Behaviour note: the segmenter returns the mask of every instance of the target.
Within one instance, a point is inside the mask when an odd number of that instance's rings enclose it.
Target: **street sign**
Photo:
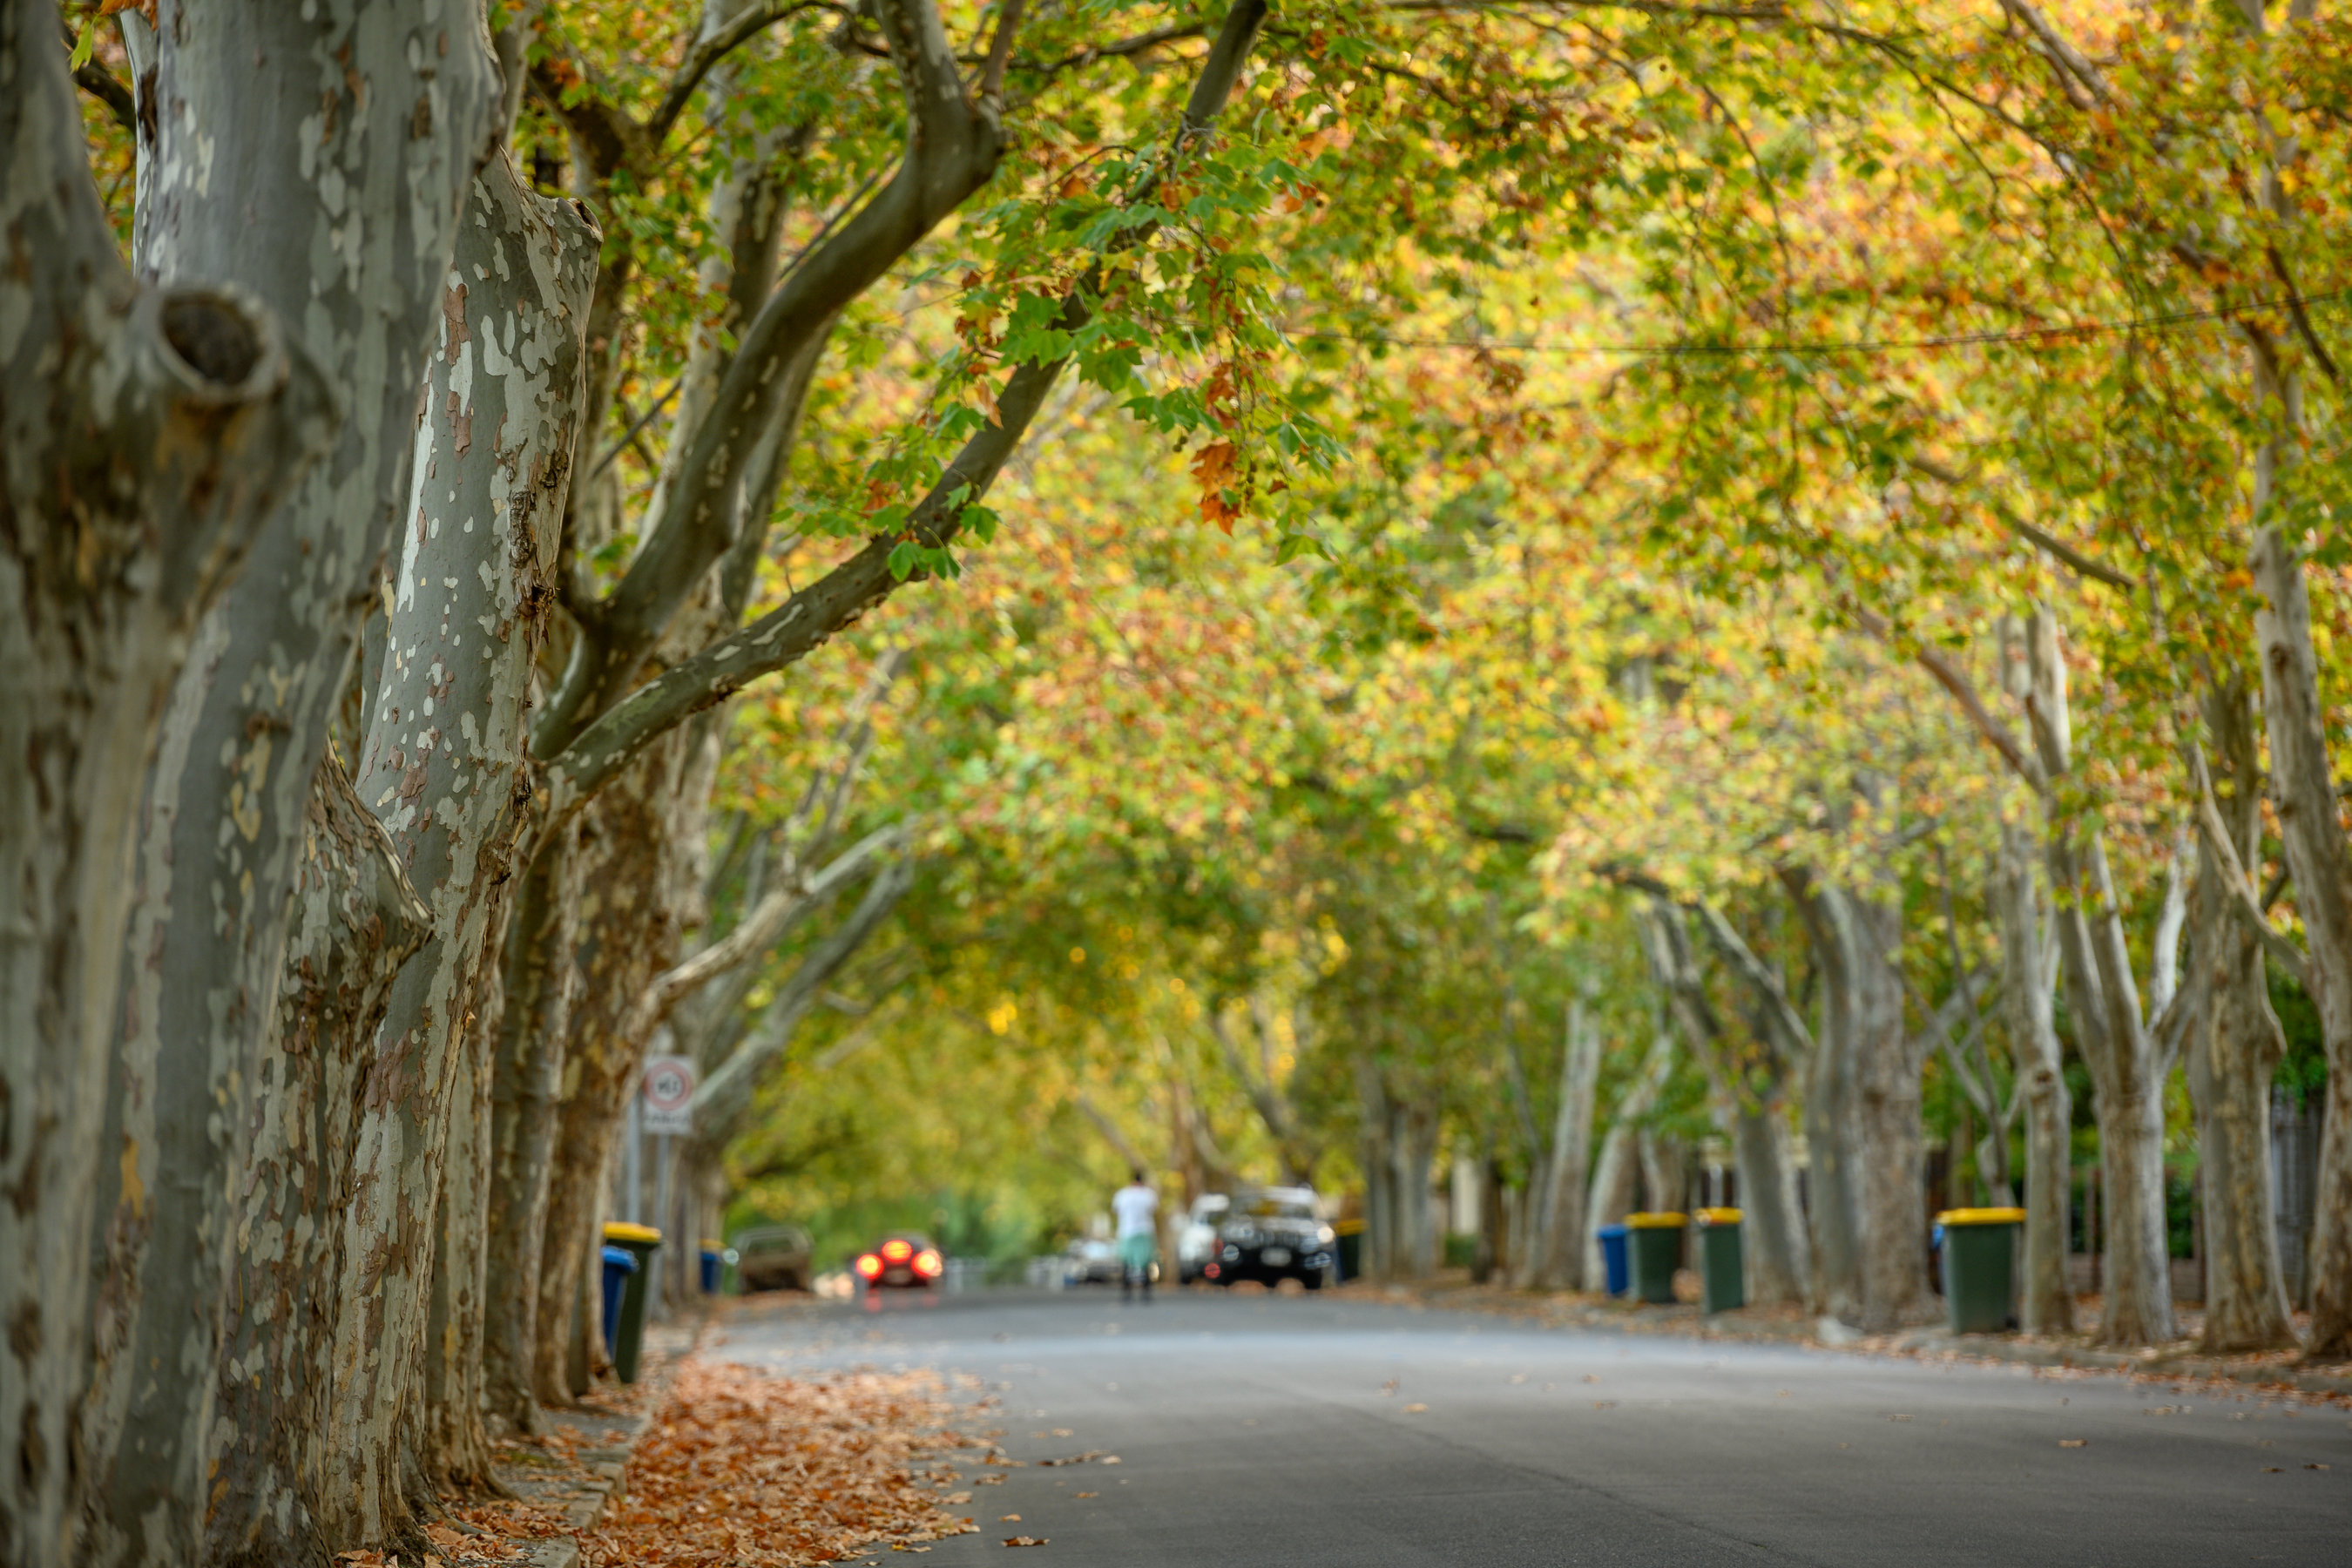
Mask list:
[[[691,1132],[690,1107],[697,1084],[696,1068],[692,1058],[681,1056],[649,1056],[641,1081],[642,1110],[642,1131],[657,1134],[687,1134]]]

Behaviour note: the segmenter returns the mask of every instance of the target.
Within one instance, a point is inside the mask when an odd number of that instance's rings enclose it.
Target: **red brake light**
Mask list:
[[[941,1258],[936,1251],[927,1249],[916,1255],[913,1260],[913,1267],[916,1272],[928,1278],[935,1278],[942,1272],[943,1265]]]
[[[892,1263],[905,1263],[913,1254],[913,1247],[904,1239],[894,1239],[886,1243],[881,1249],[881,1256]]]
[[[884,1266],[881,1258],[872,1253],[860,1256],[855,1266],[856,1272],[868,1280],[876,1279],[882,1271]]]

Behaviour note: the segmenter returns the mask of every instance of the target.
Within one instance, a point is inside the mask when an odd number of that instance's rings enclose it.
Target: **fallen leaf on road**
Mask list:
[[[1404,1405],[1402,1413],[1406,1414],[1425,1413],[1429,1407],[1425,1403],[1413,1403]]]
[[[1604,1410],[1614,1407],[1616,1402],[1611,1401],[1595,1401],[1592,1407],[1597,1410]]]
[[[2280,1467],[2263,1467],[2264,1473],[2282,1473],[2284,1468]]]
[[[1582,1381],[1588,1384],[1596,1384],[1599,1380],[1596,1374],[1583,1374]]]
[[[1023,1535],[1004,1539],[1003,1544],[1006,1547],[1027,1547],[1039,1546],[1048,1543],[1048,1538],[1037,1538]]]
[[[1888,1419],[1892,1422],[1908,1422],[1913,1418],[1908,1415],[1897,1414],[1889,1415]]]
[[[2305,1469],[2323,1471],[2328,1470],[2331,1467],[2326,1463],[2308,1463],[2305,1466]]]
[[[1101,1450],[1090,1450],[1081,1454],[1066,1458],[1044,1459],[1036,1462],[1040,1468],[1051,1468],[1082,1464],[1101,1458]],[[1106,1464],[1118,1462],[1115,1458],[1103,1460]]]
[[[967,1503],[971,1500],[971,1494],[968,1491],[957,1491],[947,1494],[941,1500],[946,1504],[956,1505]]]
[[[1098,1497],[1099,1493],[1092,1491],[1080,1491],[1073,1494],[1076,1499],[1086,1499]],[[2323,1466],[2318,1468],[2326,1468]]]
[[[2063,1448],[2080,1448],[2086,1446],[2087,1439],[2078,1438],[2074,1439],[2060,1439],[2057,1445]]]
[[[1105,1456],[1099,1462],[1106,1466],[1121,1464],[1123,1462],[1118,1456]]]
[[[1000,1516],[1000,1522],[1022,1522],[1022,1516],[1017,1513],[1011,1513]]]

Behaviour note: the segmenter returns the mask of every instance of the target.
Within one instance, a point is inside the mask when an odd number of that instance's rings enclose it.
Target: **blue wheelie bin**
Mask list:
[[[635,1254],[624,1247],[604,1245],[601,1250],[602,1271],[603,1328],[609,1358],[614,1351],[624,1290],[629,1278],[638,1270]]]
[[[1622,1224],[1601,1226],[1597,1232],[1604,1263],[1606,1292],[1612,1296],[1623,1296],[1630,1288],[1630,1273],[1628,1257],[1628,1227]]]

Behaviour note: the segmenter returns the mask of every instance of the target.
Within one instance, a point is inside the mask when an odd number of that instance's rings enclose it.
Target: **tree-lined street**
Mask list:
[[[1045,1537],[1043,1557],[1157,1566],[1237,1560],[1281,1564],[2324,1564],[2340,1561],[2352,1492],[2352,1414],[2338,1405],[2176,1389],[2105,1375],[2037,1377],[2021,1370],[1618,1334],[1543,1331],[1470,1314],[1364,1300],[1175,1294],[1124,1310],[1100,1294],[988,1293],[731,1317],[711,1354],[803,1375],[823,1366],[921,1364],[982,1376],[1002,1405],[983,1413],[1013,1459],[1001,1485],[971,1488],[982,1467],[961,1467],[978,1533],[932,1546],[940,1563],[996,1563],[1008,1535]],[[1118,1457],[1118,1466],[1036,1464],[1090,1452]]]

